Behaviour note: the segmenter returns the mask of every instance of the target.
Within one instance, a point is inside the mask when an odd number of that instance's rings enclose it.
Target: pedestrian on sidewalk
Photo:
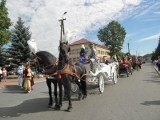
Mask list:
[[[23,70],[22,66],[19,66],[18,69],[18,87],[19,85],[22,89],[23,77]]]
[[[7,76],[7,69],[6,71],[5,66],[2,70],[2,78],[4,82],[6,82]]]
[[[0,83],[2,80],[2,68],[0,66]]]

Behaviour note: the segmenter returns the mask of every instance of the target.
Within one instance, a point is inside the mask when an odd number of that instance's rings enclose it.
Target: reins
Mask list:
[[[77,69],[76,69],[74,64],[73,66],[75,72],[71,71],[69,67],[69,64],[65,64],[65,67],[63,69],[59,70],[57,70],[57,74],[63,75],[64,74],[70,74],[68,75],[73,76],[81,80],[83,80],[82,78],[88,74],[84,74],[80,77],[77,73]],[[85,81],[86,80],[84,80],[84,81]]]

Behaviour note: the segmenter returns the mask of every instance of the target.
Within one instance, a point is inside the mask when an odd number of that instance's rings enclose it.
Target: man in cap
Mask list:
[[[91,71],[93,71],[93,63],[98,63],[98,58],[97,60],[98,56],[97,58],[97,53],[93,43],[90,43],[89,46],[91,50],[89,57],[91,67]]]

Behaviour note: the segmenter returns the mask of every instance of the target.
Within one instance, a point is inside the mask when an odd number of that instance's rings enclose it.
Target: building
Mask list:
[[[106,56],[109,58],[110,58],[109,54],[108,54],[110,51],[107,47],[103,46],[88,40],[83,38],[84,39],[81,39],[70,44],[69,45],[71,49],[70,56],[71,59],[75,61],[79,60],[79,55],[82,45],[84,45],[86,50],[89,56],[90,52],[89,44],[92,43],[95,45],[95,48],[97,51],[98,56],[100,60],[100,62],[103,62],[103,57]]]

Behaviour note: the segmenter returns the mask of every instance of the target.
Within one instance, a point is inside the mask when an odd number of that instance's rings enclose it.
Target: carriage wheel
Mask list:
[[[104,79],[103,75],[100,74],[98,83],[99,87],[100,94],[101,93],[105,92],[104,91]]]
[[[76,83],[72,83],[71,81],[71,90],[74,94],[75,93],[78,91],[78,85]]]
[[[117,71],[115,70],[113,73],[113,81],[115,85],[117,82],[117,77],[118,79],[117,75]]]

